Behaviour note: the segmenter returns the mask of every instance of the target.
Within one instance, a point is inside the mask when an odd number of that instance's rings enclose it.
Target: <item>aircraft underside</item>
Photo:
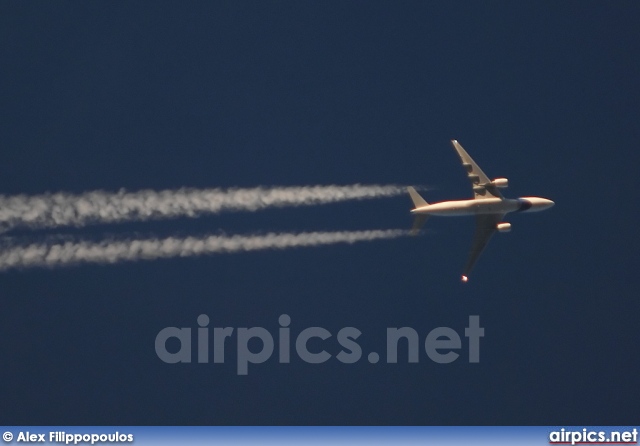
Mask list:
[[[480,255],[495,232],[509,232],[512,224],[502,221],[503,217],[509,212],[538,212],[554,206],[554,201],[539,197],[524,197],[516,199],[506,199],[499,190],[508,187],[508,180],[504,178],[497,178],[491,181],[456,140],[451,141],[460,158],[472,187],[474,198],[467,200],[448,201],[430,204],[412,187],[407,188],[415,207],[411,212],[415,216],[412,233],[416,234],[430,216],[476,216],[476,229],[471,249],[462,277],[462,282],[467,282],[469,273],[472,269]]]

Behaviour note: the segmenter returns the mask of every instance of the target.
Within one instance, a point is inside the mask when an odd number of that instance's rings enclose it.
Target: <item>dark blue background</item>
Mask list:
[[[640,362],[638,358],[638,265],[640,4],[636,2],[268,2],[30,2],[0,2],[0,191],[4,194],[155,188],[375,183],[425,184],[435,188],[424,195],[430,201],[471,196],[469,187],[449,140],[456,137],[489,175],[510,177],[509,196],[540,195],[557,203],[549,213],[512,216],[513,233],[495,237],[465,286],[458,279],[472,237],[473,219],[431,219],[425,237],[354,245],[45,270],[14,271],[0,274],[0,413],[5,424],[619,424],[637,422]],[[210,316],[211,326],[264,327],[277,334],[279,314],[290,314],[293,332],[320,325],[335,333],[343,326],[359,327],[365,356],[357,365],[278,363],[275,357],[237,377],[235,364],[164,364],[154,355],[154,337],[165,326],[193,327],[201,312]],[[86,229],[84,235],[137,231],[159,235],[217,232],[296,231],[410,227],[409,199],[401,197],[369,202]],[[464,356],[450,365],[433,364],[422,352],[420,364],[368,364],[368,351],[383,352],[385,327],[411,326],[423,337],[436,326],[449,326],[461,333],[472,314],[478,314],[485,329],[480,364],[469,364]],[[334,355],[340,348],[328,340],[324,347]]]

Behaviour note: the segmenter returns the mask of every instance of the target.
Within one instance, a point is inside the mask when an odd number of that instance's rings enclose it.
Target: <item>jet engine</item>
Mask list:
[[[508,179],[506,178],[495,178],[490,184],[498,188],[507,188],[508,186]]]
[[[496,227],[499,232],[510,232],[511,230],[511,224],[509,223],[504,222],[497,224],[497,226]]]

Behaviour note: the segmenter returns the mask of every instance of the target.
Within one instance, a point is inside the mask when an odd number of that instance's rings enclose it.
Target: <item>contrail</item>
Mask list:
[[[177,257],[187,257],[221,253],[247,252],[261,250],[307,247],[344,243],[351,244],[357,242],[396,238],[410,234],[408,230],[366,230],[362,231],[283,233],[271,233],[264,235],[211,236],[178,238],[172,237],[162,239],[152,238],[148,239],[108,240],[97,242],[82,240],[61,242],[53,237],[54,243],[43,242],[22,246],[10,246],[0,252],[0,272],[15,268],[44,267],[57,267],[87,263],[112,264],[126,261],[149,260]]]
[[[187,217],[193,218],[206,214],[215,214],[227,211],[254,211],[291,206],[308,206],[345,201],[397,196],[405,192],[405,187],[396,185],[356,185],[341,186],[261,187],[242,189],[194,189],[188,188],[161,191],[145,190],[134,192],[121,191],[114,193],[103,191],[93,191],[80,194],[57,193],[29,196],[25,195],[7,196],[0,195],[0,232],[20,227],[34,229],[61,227],[65,226],[80,227],[92,224],[101,224],[134,221],[141,221]]]

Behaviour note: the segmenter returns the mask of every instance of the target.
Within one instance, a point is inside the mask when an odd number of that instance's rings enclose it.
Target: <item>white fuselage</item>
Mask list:
[[[414,209],[411,212],[415,214],[423,214],[437,216],[462,216],[482,214],[504,214],[517,211],[526,212],[535,212],[547,209],[554,205],[553,201],[544,198],[536,197],[523,197],[518,199],[503,199],[497,198],[458,200],[454,201],[447,201],[431,204]]]

